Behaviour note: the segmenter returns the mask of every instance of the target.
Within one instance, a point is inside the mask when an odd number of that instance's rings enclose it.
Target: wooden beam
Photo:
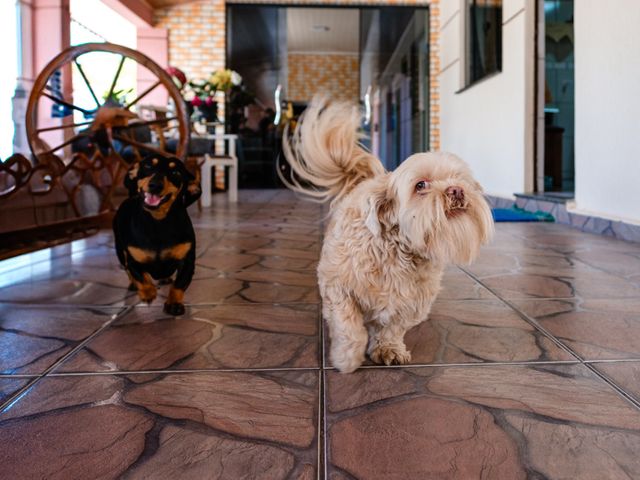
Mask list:
[[[153,25],[153,13],[154,7],[146,0],[101,0],[104,4],[124,17],[138,27],[143,27],[147,28]]]
[[[166,7],[179,5],[183,4],[192,3],[199,0],[148,0],[154,9]]]

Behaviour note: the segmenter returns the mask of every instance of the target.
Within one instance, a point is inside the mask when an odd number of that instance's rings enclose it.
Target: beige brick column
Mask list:
[[[440,64],[440,0],[431,0],[429,9],[430,29],[429,41],[430,87],[429,116],[430,130],[430,150],[435,151],[440,150],[440,107],[439,86]]]

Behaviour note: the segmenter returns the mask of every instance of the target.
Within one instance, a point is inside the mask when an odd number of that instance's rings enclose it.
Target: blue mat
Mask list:
[[[551,222],[555,221],[554,217],[548,213],[539,211],[535,212],[529,212],[515,207],[507,209],[501,208],[496,208],[492,209],[493,218],[495,222],[538,222],[540,221]]]

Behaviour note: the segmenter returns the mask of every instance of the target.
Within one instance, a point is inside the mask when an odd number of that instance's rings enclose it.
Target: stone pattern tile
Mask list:
[[[640,361],[634,361],[632,362],[612,362],[600,363],[596,362],[591,364],[596,370],[602,373],[612,380],[627,393],[631,395],[640,404]]]
[[[0,273],[0,302],[9,302],[17,304],[67,305],[118,306],[135,303],[135,294],[127,291],[128,281],[126,274],[120,269],[112,243],[85,247],[85,239],[68,245],[56,247],[27,255],[26,258],[10,259]]]
[[[549,332],[584,360],[610,360],[640,358],[640,245],[605,237],[578,232],[556,224],[505,224],[499,228],[496,240],[484,250],[479,260],[468,269],[480,282]]]
[[[127,277],[117,264],[110,232],[0,263],[0,462],[3,478],[296,478],[367,479],[420,478],[561,479],[640,478],[640,401],[639,246],[551,224],[498,224],[496,239],[472,266],[448,268],[430,319],[406,334],[406,342],[413,355],[412,365],[388,367],[368,365],[351,375],[335,373],[325,357],[329,338],[321,321],[315,269],[319,258],[327,208],[300,200],[287,191],[244,191],[238,204],[228,204],[224,195],[216,195],[211,209],[191,212],[197,234],[197,266],[193,284],[186,292],[187,314],[176,319],[161,312],[165,286],[152,306],[141,305],[127,289]]]
[[[161,299],[150,306],[142,305],[127,290],[127,278],[117,264],[110,234],[100,235],[101,240],[49,250],[46,255],[0,263],[1,297],[8,303],[0,305],[0,431],[0,461],[6,478],[215,478],[316,478],[319,465],[320,320],[315,269],[321,243],[322,207],[297,200],[286,192],[254,192],[242,192],[242,203],[230,205],[218,198],[212,209],[191,212],[197,231],[197,268],[192,287],[187,292],[187,314],[176,319],[163,313]],[[66,360],[49,371],[64,356]]]
[[[514,300],[513,303],[524,312],[536,319],[538,323],[569,347],[582,358],[588,360],[610,360],[640,358],[640,298],[628,299],[570,299]]]
[[[87,308],[53,308],[0,304],[0,374],[41,374],[105,324],[110,322],[121,309]]]
[[[139,307],[119,319],[115,323],[95,337],[75,356],[59,368],[60,372],[97,371],[119,371],[207,369],[216,368],[231,369],[297,367],[304,368],[317,368],[319,364],[318,338],[319,320],[319,306],[312,304],[297,304],[293,305],[222,305],[204,308],[190,307],[186,315],[178,318],[163,313],[161,307]]]
[[[5,411],[0,418],[0,462],[3,466],[3,477],[16,479],[39,478],[61,479],[94,477],[99,478],[209,478],[298,478],[308,471],[315,473],[317,466],[317,444],[318,374],[314,372],[275,372],[267,374],[214,373],[171,374],[149,381],[112,376],[51,377],[41,380],[24,399]]]
[[[26,378],[18,377],[2,377],[0,380],[0,404],[11,398],[17,392],[28,384],[30,380]]]
[[[441,367],[394,370],[362,370],[350,375],[327,373],[327,446],[329,478],[441,479],[610,478],[637,478],[640,474],[640,461],[637,452],[640,447],[640,412],[582,365],[567,366],[523,366]]]
[[[575,357],[557,345],[540,331],[525,321],[516,312],[495,298],[490,299],[436,300],[428,321],[424,322],[410,330],[405,337],[405,342],[411,353],[411,365],[433,364],[500,362],[524,362],[575,361]],[[330,363],[328,356],[330,341],[327,334],[326,362]],[[366,365],[373,365],[372,361],[367,361]]]

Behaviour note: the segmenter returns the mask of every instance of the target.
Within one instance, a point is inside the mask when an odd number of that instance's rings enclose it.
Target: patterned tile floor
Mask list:
[[[187,293],[188,313],[176,319],[162,313],[161,302],[146,307],[127,291],[127,277],[118,267],[109,232],[0,263],[0,461],[2,478],[86,478],[355,479],[640,479],[640,245],[587,234],[556,224],[498,224],[496,239],[471,267],[450,267],[430,320],[408,333],[406,340],[413,353],[412,366],[383,368],[369,364],[350,376],[333,371],[328,361],[314,270],[321,246],[323,209],[283,191],[246,191],[237,206],[227,204],[221,195],[212,209],[192,214],[198,237],[198,265],[194,281]]]

